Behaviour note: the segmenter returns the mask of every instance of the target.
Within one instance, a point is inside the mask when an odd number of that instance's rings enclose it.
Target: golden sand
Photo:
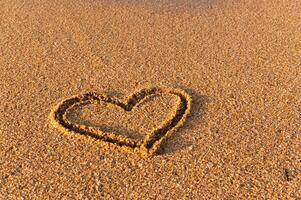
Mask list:
[[[0,2],[0,199],[194,199],[301,199],[301,4],[300,0],[253,0],[194,0],[190,1],[178,0],[173,1],[161,0],[140,1],[64,0],[57,1],[31,0],[25,1],[12,0]],[[181,92],[191,104],[191,109],[184,109],[183,120],[166,129],[164,137],[152,137],[153,130],[166,126],[165,122],[172,120],[183,106],[179,98],[165,91],[134,106],[132,111],[126,111],[131,95],[139,94],[144,88],[171,88]],[[80,100],[63,113],[57,112],[65,102],[74,97]],[[95,140],[86,135],[76,138],[86,128],[91,135],[106,136]],[[133,143],[135,147],[127,147],[125,152],[116,142]],[[147,141],[155,141],[147,148],[135,148]],[[80,101],[88,94],[97,101]],[[72,130],[60,123],[59,119],[73,126]],[[106,94],[104,100],[115,100],[109,103],[99,98]],[[132,132],[139,132],[136,139]],[[113,138],[113,142],[106,139]]]

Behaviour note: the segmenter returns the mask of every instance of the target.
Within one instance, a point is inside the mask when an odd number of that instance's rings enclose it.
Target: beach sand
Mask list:
[[[219,199],[301,199],[301,1],[289,0],[253,1],[233,0],[167,1],[163,0],[139,1],[63,0],[57,1],[35,0],[22,1],[14,0],[7,1],[1,0],[0,5],[0,181],[0,199]],[[151,87],[165,87],[182,89],[192,97],[191,111],[184,124],[163,143],[155,156],[147,157],[113,148],[105,148],[102,144],[68,135],[55,128],[49,119],[49,113],[60,102],[73,96],[90,92],[104,93],[118,97],[122,100],[139,90]],[[74,123],[85,123],[131,137],[144,138],[148,131],[164,121],[177,104],[177,100],[166,94],[149,100],[133,111],[127,112],[101,104],[82,107],[69,113]]]

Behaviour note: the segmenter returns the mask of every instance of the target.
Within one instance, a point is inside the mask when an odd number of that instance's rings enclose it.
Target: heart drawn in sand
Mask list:
[[[52,110],[49,116],[52,125],[64,133],[71,134],[83,139],[88,139],[102,143],[109,148],[120,149],[136,153],[143,156],[150,156],[155,154],[163,141],[179,128],[184,122],[191,109],[191,97],[183,90],[171,88],[153,88],[143,89],[129,96],[126,102],[124,102],[114,97],[109,96],[105,94],[99,94],[92,92],[72,97],[61,102]],[[67,117],[67,112],[76,107],[80,107],[85,105],[105,103],[114,105],[123,110],[129,112],[136,106],[148,98],[155,95],[163,95],[166,94],[172,95],[179,99],[179,104],[175,106],[175,108],[166,120],[164,121],[157,127],[148,132],[143,140],[135,139],[118,134],[109,132],[90,126],[82,124],[77,124],[70,121]]]

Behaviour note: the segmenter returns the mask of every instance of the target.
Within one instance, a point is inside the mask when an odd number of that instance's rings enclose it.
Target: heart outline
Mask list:
[[[155,87],[151,87],[140,90],[130,95],[125,102],[124,102],[113,96],[91,92],[80,95],[73,96],[58,103],[50,112],[49,117],[51,124],[56,128],[65,134],[71,134],[83,139],[87,139],[99,142],[110,148],[121,149],[129,152],[133,152],[142,156],[151,156],[156,153],[162,143],[176,131],[183,124],[191,110],[191,96],[184,91],[177,88]],[[163,122],[160,126],[155,128],[148,132],[143,140],[134,139],[114,133],[107,132],[93,127],[81,124],[75,124],[68,120],[66,116],[69,110],[77,106],[82,106],[90,104],[98,104],[102,102],[108,103],[123,109],[123,110],[128,112],[148,98],[155,95],[162,95],[164,94],[170,94],[176,96],[180,101],[176,109],[173,109],[173,113],[167,118]]]

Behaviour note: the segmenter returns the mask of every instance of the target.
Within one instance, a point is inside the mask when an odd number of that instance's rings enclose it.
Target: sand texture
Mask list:
[[[125,1],[109,0],[21,0],[0,0],[0,186],[0,199],[56,199],[154,199],[163,200],[218,199],[234,200],[247,199],[281,199],[301,200],[301,1],[295,0],[148,0],[129,0]]]

